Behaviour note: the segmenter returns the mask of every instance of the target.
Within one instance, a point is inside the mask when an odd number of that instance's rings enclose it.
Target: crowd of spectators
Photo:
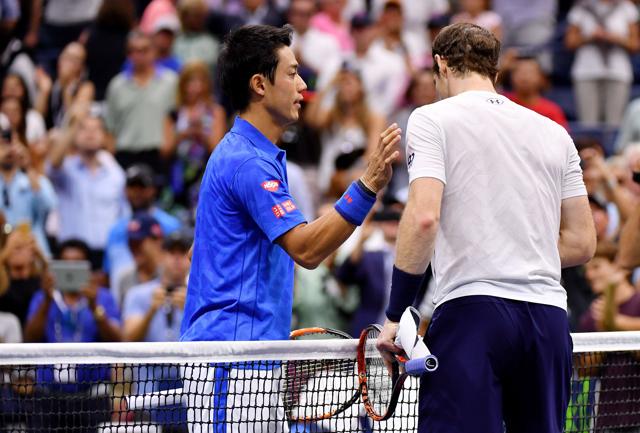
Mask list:
[[[300,121],[285,132],[279,144],[288,152],[289,181],[300,208],[310,220],[323,212],[361,172],[370,150],[387,123],[396,122],[404,129],[413,108],[436,101],[429,47],[438,30],[449,23],[471,22],[489,29],[504,43],[497,88],[510,99],[558,122],[573,136],[581,156],[599,239],[597,258],[585,267],[563,271],[573,330],[640,329],[640,324],[627,318],[640,315],[640,309],[629,307],[640,284],[631,252],[621,259],[619,252],[634,250],[620,239],[636,237],[640,188],[632,179],[632,170],[640,168],[640,98],[640,42],[638,5],[629,0],[450,0],[0,0],[0,210],[1,214],[0,319],[3,341],[175,341],[184,295],[185,264],[177,256],[190,241],[201,178],[208,158],[236,115],[215,79],[216,62],[225,34],[243,24],[291,25],[300,73],[308,84]],[[381,320],[393,261],[395,233],[407,192],[407,175],[403,157],[374,215],[339,251],[316,270],[297,271],[294,327],[323,324],[356,333],[368,322]],[[52,258],[68,260],[69,255],[91,263],[93,273],[82,292],[60,296],[47,266]],[[430,283],[425,281],[424,299],[416,300],[428,318]]]

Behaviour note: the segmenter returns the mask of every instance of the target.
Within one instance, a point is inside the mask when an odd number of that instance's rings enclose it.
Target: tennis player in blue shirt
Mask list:
[[[245,26],[228,35],[218,64],[222,87],[239,113],[232,128],[224,137],[209,160],[202,182],[197,213],[194,246],[181,337],[183,341],[206,340],[280,340],[289,338],[292,308],[294,261],[307,268],[314,268],[347,239],[357,226],[361,224],[376,200],[376,193],[389,182],[392,164],[398,156],[397,146],[402,132],[393,124],[382,134],[376,149],[372,151],[365,174],[349,187],[332,212],[308,224],[289,192],[285,152],[276,145],[285,128],[298,120],[306,84],[298,74],[298,64],[291,48],[291,30],[287,27],[256,26]]]

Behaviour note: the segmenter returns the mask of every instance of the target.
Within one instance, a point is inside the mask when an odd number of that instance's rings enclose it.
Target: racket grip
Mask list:
[[[433,355],[427,355],[429,356],[413,359],[405,363],[405,369],[408,374],[412,376],[419,376],[425,373],[435,371],[438,367],[438,362],[437,358]]]

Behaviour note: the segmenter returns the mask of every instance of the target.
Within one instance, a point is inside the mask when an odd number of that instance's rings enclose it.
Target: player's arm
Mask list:
[[[591,259],[595,253],[596,243],[596,234],[587,196],[582,195],[562,200],[561,211],[560,231],[558,241],[558,248],[560,256],[562,268],[577,266],[585,263]]]
[[[396,259],[392,277],[392,285],[389,303],[386,311],[387,321],[379,338],[378,348],[383,352],[399,352],[400,350],[394,343],[400,317],[406,308],[413,304],[425,272],[433,254],[435,244],[435,240],[439,225],[440,213],[444,184],[438,179],[426,177],[414,180],[410,185],[409,198],[400,221],[396,249]]]
[[[296,226],[279,237],[276,241],[293,259],[297,263],[306,268],[312,269],[316,267],[345,241],[352,233],[357,225],[361,224],[375,202],[376,194],[389,182],[392,173],[391,165],[399,155],[396,147],[401,137],[401,131],[394,123],[382,133],[377,147],[371,154],[366,172],[359,182],[354,182],[337,203],[332,211],[310,223]]]

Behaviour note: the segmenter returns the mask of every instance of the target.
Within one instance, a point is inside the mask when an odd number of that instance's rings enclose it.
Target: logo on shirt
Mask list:
[[[262,188],[266,190],[266,191],[273,192],[277,191],[281,183],[277,180],[268,180],[270,181],[266,181],[261,184]]]
[[[500,105],[504,103],[504,100],[499,98],[490,98],[486,101],[494,105]]]
[[[281,205],[279,204],[276,205],[272,207],[272,211],[275,217],[279,219],[280,218],[285,215],[285,211]]]
[[[408,166],[410,169],[412,165],[415,157],[415,153],[416,152],[412,153],[408,156],[408,162],[407,160]]]
[[[291,201],[293,200],[286,200],[286,201],[282,203],[282,205],[286,211],[288,213],[292,212],[297,209],[296,205]]]

